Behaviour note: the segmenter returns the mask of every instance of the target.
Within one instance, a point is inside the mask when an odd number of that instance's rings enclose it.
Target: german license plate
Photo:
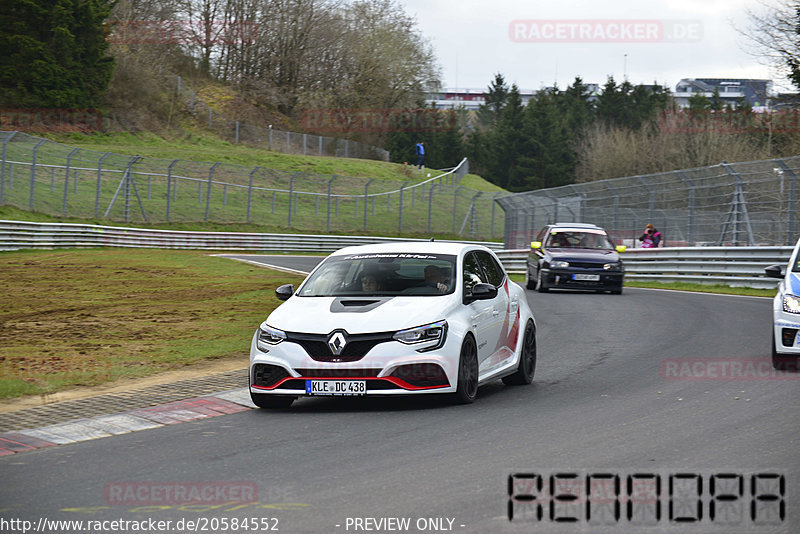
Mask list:
[[[580,281],[599,281],[600,279],[600,275],[596,274],[573,274],[573,280]]]
[[[316,396],[331,395],[354,396],[366,394],[366,381],[362,380],[306,380],[306,394]]]

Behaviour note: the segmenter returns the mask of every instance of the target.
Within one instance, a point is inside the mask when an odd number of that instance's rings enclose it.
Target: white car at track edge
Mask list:
[[[287,408],[297,397],[427,394],[448,394],[455,402],[468,403],[475,399],[479,385],[501,378],[507,384],[530,384],[534,376],[536,364],[536,325],[523,288],[511,281],[493,251],[480,245],[438,242],[401,242],[349,247],[337,251],[322,261],[296,289],[287,284],[275,290],[279,299],[285,300],[259,327],[252,338],[249,370],[251,399],[259,408]]]
[[[800,242],[799,239],[792,253],[785,272],[781,265],[773,265],[764,269],[767,275],[775,278],[779,278],[778,291],[773,301],[772,363],[775,369],[798,371],[797,363],[800,356]]]

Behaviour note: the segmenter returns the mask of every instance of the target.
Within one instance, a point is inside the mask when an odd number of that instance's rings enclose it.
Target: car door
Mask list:
[[[496,328],[492,325],[496,322],[496,317],[493,313],[495,308],[495,303],[493,298],[492,300],[481,300],[473,301],[464,305],[467,307],[472,330],[475,336],[478,351],[479,373],[482,372],[482,362],[486,361],[491,355],[497,340]],[[465,298],[470,297],[472,287],[477,284],[486,282],[486,278],[478,261],[475,250],[465,255],[462,267],[463,289]]]
[[[490,253],[485,251],[476,251],[475,255],[484,275],[485,281],[496,287],[498,291],[495,298],[487,302],[491,303],[491,317],[488,330],[492,333],[487,337],[489,352],[482,368],[488,372],[504,365],[514,354],[517,336],[519,303],[511,298],[506,275],[504,269]]]

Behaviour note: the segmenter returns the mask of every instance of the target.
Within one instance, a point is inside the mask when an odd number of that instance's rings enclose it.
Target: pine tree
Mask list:
[[[481,124],[485,126],[493,127],[497,125],[500,119],[502,112],[508,101],[509,95],[509,89],[502,74],[497,73],[494,79],[488,88],[485,98],[485,103],[479,107],[478,118]]]
[[[109,16],[113,1],[107,0],[4,0],[0,14],[0,83],[0,105],[7,107],[34,108],[96,108],[110,80],[113,69],[113,59],[106,54],[107,48],[105,19]]]

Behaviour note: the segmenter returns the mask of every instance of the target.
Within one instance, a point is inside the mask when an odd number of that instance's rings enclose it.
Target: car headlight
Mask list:
[[[446,337],[447,327],[447,322],[443,320],[437,322],[409,329],[398,331],[393,335],[393,339],[405,344],[414,344],[430,342],[434,342],[434,345],[418,349],[418,352],[423,352],[433,350],[441,347],[444,343]]]
[[[553,262],[552,262],[551,266],[557,268],[568,268],[570,265],[568,261],[555,261]]]
[[[800,314],[800,297],[789,294],[786,294],[783,299],[783,309],[787,312],[796,314]]]
[[[617,262],[613,262],[615,263],[607,263],[603,265],[604,270],[613,271],[617,271],[621,270],[621,263]]]
[[[270,345],[277,345],[287,338],[284,331],[273,328],[263,323],[258,330],[258,337],[257,344],[258,348],[264,352],[268,352]]]

